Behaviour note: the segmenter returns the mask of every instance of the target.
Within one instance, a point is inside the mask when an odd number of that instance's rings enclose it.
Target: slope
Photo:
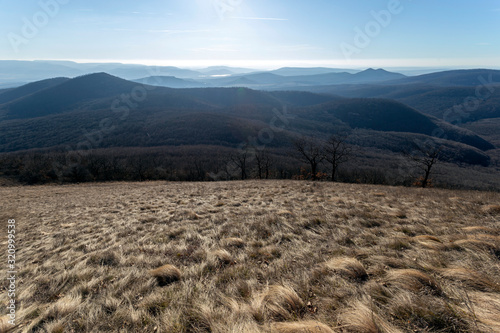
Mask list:
[[[49,79],[35,82],[24,85],[20,87],[8,90],[4,92],[0,92],[0,104],[8,103],[19,98],[25,97],[27,96],[45,89],[53,87],[63,83],[69,80],[68,78],[56,78],[52,79]]]
[[[389,100],[377,99],[344,99],[308,108],[302,110],[300,117],[326,122],[338,119],[346,123],[352,128],[362,128],[380,131],[405,132],[424,134],[430,136],[435,136],[444,137],[450,140],[460,142],[483,150],[494,149],[493,145],[472,132],[452,125],[439,120],[439,119],[426,115],[401,103]]]

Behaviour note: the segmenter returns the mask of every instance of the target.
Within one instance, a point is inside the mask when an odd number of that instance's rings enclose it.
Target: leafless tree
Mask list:
[[[339,165],[343,164],[353,157],[353,148],[346,143],[347,135],[341,134],[333,134],[327,141],[324,148],[325,160],[331,164],[332,168],[331,180],[332,182],[336,181],[336,176]]]
[[[319,165],[325,158],[325,156],[321,142],[312,138],[302,137],[293,142],[295,150],[298,154],[298,158],[303,161],[310,164],[311,169],[311,176],[313,181],[317,180],[317,170]]]
[[[429,184],[432,171],[435,166],[439,161],[440,155],[442,150],[442,146],[438,146],[428,143],[424,143],[416,142],[413,144],[414,150],[410,153],[405,153],[406,157],[410,159],[419,169],[423,171],[424,175],[420,179],[420,186],[425,189]]]
[[[249,155],[249,151],[248,150],[244,150],[244,151],[239,152],[230,156],[230,160],[232,164],[234,164],[238,170],[239,169],[241,173],[241,180],[246,180],[247,178],[247,171]]]
[[[265,179],[269,179],[271,163],[272,163],[271,157],[267,149],[265,149],[255,153],[255,158],[257,169],[259,179],[263,179],[265,176]]]

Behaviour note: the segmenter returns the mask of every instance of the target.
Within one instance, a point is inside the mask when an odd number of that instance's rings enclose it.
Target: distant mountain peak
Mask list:
[[[121,78],[111,75],[105,72],[97,72],[95,73],[91,73],[82,75],[74,78],[74,80],[85,78],[100,78],[98,77],[105,78],[113,78],[117,79],[122,80]]]
[[[390,73],[390,72],[382,68],[375,69],[373,68],[369,68],[365,70],[360,73],[367,72],[371,72],[386,73]]]

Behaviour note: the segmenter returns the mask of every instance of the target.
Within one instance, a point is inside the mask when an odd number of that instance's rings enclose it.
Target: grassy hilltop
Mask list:
[[[17,220],[18,310],[17,332],[278,332],[500,332],[500,193],[492,193],[290,181],[249,181],[208,183],[122,183],[0,188],[1,228],[6,231],[7,219]],[[9,328],[2,320],[0,333]],[[6,249],[6,240],[3,236],[1,247]],[[7,295],[1,291],[2,304]],[[7,312],[2,305],[0,316]]]

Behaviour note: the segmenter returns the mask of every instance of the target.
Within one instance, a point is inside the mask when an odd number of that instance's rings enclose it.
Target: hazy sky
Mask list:
[[[122,62],[185,66],[226,65],[269,68],[289,65],[294,66],[388,67],[413,66],[500,67],[500,2],[496,0],[247,0],[32,0],[0,0],[0,59],[30,60],[37,59],[63,59],[89,62],[116,61]]]

